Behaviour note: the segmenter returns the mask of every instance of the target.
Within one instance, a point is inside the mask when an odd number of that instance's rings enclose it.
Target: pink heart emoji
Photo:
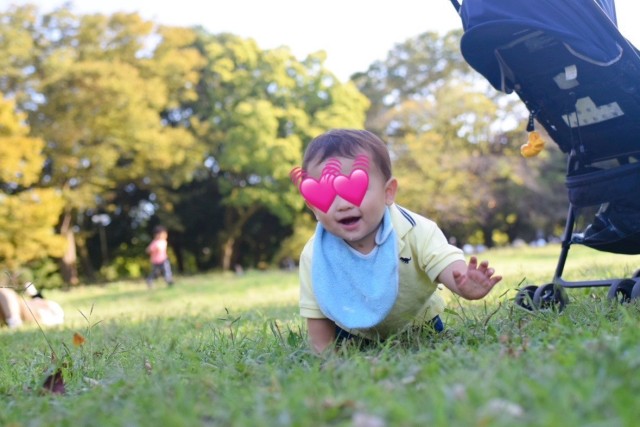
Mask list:
[[[368,189],[368,176],[367,172],[361,169],[355,169],[348,177],[344,175],[340,175],[335,178],[333,182],[333,187],[338,195],[347,201],[359,207]]]
[[[302,195],[308,203],[326,213],[329,209],[335,198],[336,194],[332,181],[333,176],[323,175],[319,181],[309,177],[302,180],[299,189]]]

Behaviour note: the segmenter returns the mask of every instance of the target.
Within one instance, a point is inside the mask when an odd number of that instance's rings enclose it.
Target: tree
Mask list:
[[[37,45],[37,39],[36,35],[38,23],[37,9],[33,5],[21,6],[10,6],[7,12],[0,12],[0,67],[3,71],[0,77],[0,92],[17,100],[17,109],[25,104],[32,105],[28,93],[32,86],[31,81],[36,70],[35,63],[41,51]]]
[[[390,109],[409,100],[433,99],[433,95],[436,89],[454,78],[466,79],[471,75],[472,71],[459,53],[460,30],[448,32],[443,36],[434,32],[427,32],[397,44],[389,51],[386,60],[373,62],[365,73],[356,73],[352,78],[358,89],[371,101],[371,106],[367,113],[366,127],[381,135],[387,133],[382,126],[385,122],[384,117]]]
[[[199,131],[202,138],[207,141],[209,153],[209,171],[217,181],[224,211],[218,242],[221,249],[221,266],[228,270],[236,258],[235,252],[239,237],[247,230],[246,226],[260,212],[267,212],[284,224],[290,224],[303,208],[303,201],[289,177],[291,169],[300,164],[303,147],[311,138],[331,127],[362,127],[368,102],[351,83],[341,84],[323,65],[325,56],[322,52],[311,55],[300,63],[287,48],[262,51],[253,40],[246,40],[229,34],[213,35],[201,32],[199,42],[199,48],[208,61],[198,87],[199,99],[192,108],[204,125]]]
[[[96,212],[114,213],[119,207],[112,203],[120,188],[142,188],[149,195],[167,188],[177,188],[191,177],[192,171],[202,162],[203,152],[194,136],[186,129],[189,117],[178,117],[173,113],[181,102],[194,98],[196,81],[202,62],[198,52],[190,47],[196,35],[189,30],[155,26],[134,14],[95,15],[77,16],[64,7],[40,18],[35,17],[32,8],[18,8],[3,17],[22,36],[30,35],[37,56],[30,57],[24,53],[9,55],[7,61],[16,69],[20,66],[33,70],[21,79],[5,82],[21,101],[20,108],[28,113],[33,133],[47,141],[44,151],[48,159],[45,180],[49,185],[62,190],[65,206],[60,228],[69,243],[63,262],[63,272],[68,283],[77,283],[76,248],[86,257],[85,241],[93,229],[84,222]],[[7,38],[2,38],[1,51],[10,51]],[[171,205],[163,202],[163,208],[170,211]],[[26,34],[19,28],[28,28]]]
[[[0,267],[13,275],[18,274],[21,268],[26,267],[30,262],[51,257],[61,257],[65,248],[65,240],[54,231],[64,204],[61,195],[53,189],[40,188],[38,184],[45,158],[42,153],[44,143],[41,139],[28,137],[29,129],[24,124],[24,115],[15,112],[15,103],[0,96]]]

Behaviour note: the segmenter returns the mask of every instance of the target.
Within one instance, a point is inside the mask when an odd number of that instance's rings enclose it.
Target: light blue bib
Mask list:
[[[340,325],[349,329],[363,329],[370,328],[380,323],[387,315],[395,303],[398,292],[398,258],[396,234],[391,223],[390,213],[387,207],[381,227],[376,236],[377,247],[369,255],[360,255],[343,240],[326,231],[322,225],[318,223],[315,236],[311,271],[313,291],[321,310],[327,317]]]

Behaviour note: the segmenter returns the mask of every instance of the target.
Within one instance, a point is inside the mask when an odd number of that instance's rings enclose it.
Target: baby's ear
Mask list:
[[[387,182],[385,185],[385,203],[386,205],[390,205],[394,203],[398,187],[398,183],[396,179],[392,176]]]

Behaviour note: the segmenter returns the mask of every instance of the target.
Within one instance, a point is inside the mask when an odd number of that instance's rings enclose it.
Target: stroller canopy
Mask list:
[[[505,93],[516,92],[531,113],[564,152],[580,152],[582,164],[628,155],[639,156],[640,114],[640,57],[635,47],[617,30],[614,0],[464,0],[459,10],[464,32],[461,41],[461,53],[468,64],[485,77],[494,88]]]
[[[498,62],[490,55],[488,59],[486,53],[488,39],[500,39],[502,31],[494,31],[501,26],[495,24],[500,23],[510,27],[514,25],[538,29],[568,44],[575,53],[598,64],[607,64],[620,58],[620,44],[625,42],[616,29],[616,14],[614,0],[466,0],[461,4],[460,15],[465,32],[478,30],[487,33],[482,37],[477,37],[479,44],[475,46],[467,46],[466,58],[471,65],[484,75],[496,89],[506,91],[502,85]],[[491,29],[482,27],[491,22]]]

